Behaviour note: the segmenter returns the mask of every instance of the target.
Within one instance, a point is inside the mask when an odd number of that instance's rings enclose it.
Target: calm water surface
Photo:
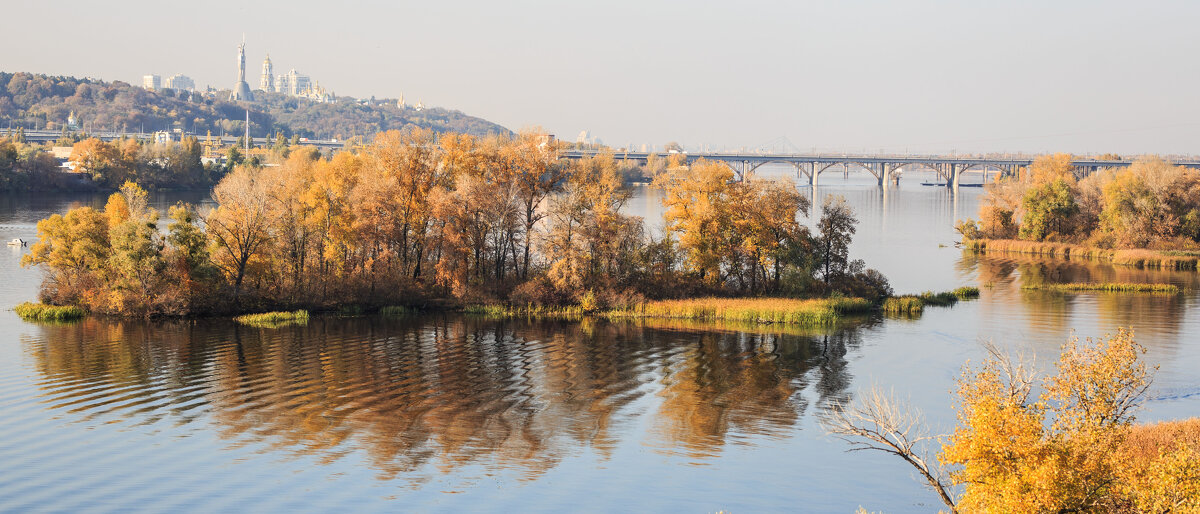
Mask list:
[[[975,214],[979,190],[963,189],[957,197],[911,176],[887,192],[854,175],[826,179],[814,196],[845,194],[862,221],[852,251],[889,277],[899,293],[980,285],[982,298],[950,308],[930,308],[917,320],[874,319],[825,333],[659,323],[487,321],[448,314],[401,319],[319,318],[304,327],[249,329],[224,320],[149,323],[90,320],[65,326],[23,323],[8,309],[35,296],[40,275],[17,265],[24,248],[0,251],[0,511],[396,511],[793,511],[848,512],[859,506],[892,512],[935,512],[940,504],[899,461],[880,454],[845,453],[844,443],[823,435],[816,417],[834,401],[850,399],[862,388],[879,384],[911,399],[939,429],[953,426],[950,392],[965,360],[981,357],[981,340],[1034,351],[1048,367],[1069,335],[1098,335],[1131,325],[1159,370],[1143,420],[1180,418],[1200,414],[1200,322],[1197,274],[1010,258],[966,256],[952,246],[954,219]],[[78,205],[102,205],[104,198],[80,196],[0,197],[0,239],[34,238],[36,220]],[[1019,289],[1027,281],[1089,281],[1168,281],[1190,289],[1184,295],[1060,294]],[[659,226],[661,214],[654,192],[641,189],[629,209]],[[160,209],[181,197],[157,197]]]

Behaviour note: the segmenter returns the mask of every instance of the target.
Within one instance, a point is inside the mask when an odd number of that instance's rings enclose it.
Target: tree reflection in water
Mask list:
[[[486,320],[457,316],[424,316],[401,320],[316,318],[307,326],[255,330],[220,320],[138,323],[90,319],[72,325],[45,325],[24,343],[40,374],[43,397],[50,409],[70,412],[80,423],[189,424],[191,431],[214,427],[229,446],[329,462],[362,451],[382,479],[399,479],[415,484],[470,466],[514,471],[523,479],[535,479],[570,455],[588,451],[606,460],[624,439],[641,439],[661,451],[701,462],[734,441],[745,443],[750,436],[781,438],[792,436],[813,395],[819,404],[846,398],[850,381],[845,354],[859,344],[856,330],[846,329],[831,334],[734,330],[673,324]],[[649,414],[650,434],[639,433],[637,418]]]

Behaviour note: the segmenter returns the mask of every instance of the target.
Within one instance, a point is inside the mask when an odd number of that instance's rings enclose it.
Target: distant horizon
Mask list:
[[[1105,151],[1071,152],[1056,150],[1027,151],[1018,149],[1009,151],[959,151],[955,149],[943,152],[896,151],[895,147],[886,147],[875,149],[863,147],[858,149],[850,148],[804,148],[797,145],[784,136],[762,146],[756,147],[722,147],[709,144],[697,144],[674,140],[657,143],[645,143],[652,152],[665,152],[664,146],[672,142],[678,143],[691,153],[714,152],[734,152],[741,151],[767,153],[792,153],[799,154],[818,153],[869,155],[881,154],[896,155],[912,154],[917,155],[977,155],[992,154],[1039,155],[1066,153],[1079,156],[1091,156],[1109,153],[1116,153],[1126,160],[1147,156],[1198,157],[1200,152],[1147,152],[1123,154],[1118,152]],[[108,83],[122,82],[141,89],[141,80],[132,81],[66,74],[55,74],[23,70],[0,70],[6,73],[30,73],[35,75],[62,76]],[[515,133],[524,127],[510,127],[498,122],[452,106],[440,105],[426,105],[425,107],[461,112],[466,115],[494,122]],[[641,151],[641,143],[635,143],[633,147],[608,142],[594,136],[591,140],[612,148],[626,148],[630,151]],[[399,99],[399,97],[381,97],[377,95],[357,96],[337,94],[335,98],[350,98],[356,100],[364,100],[373,98],[377,101]],[[231,88],[206,83],[203,87],[197,85],[193,91],[205,92],[210,88],[215,92],[229,92]],[[575,142],[576,137],[571,135],[553,134],[558,141]],[[410,106],[416,104],[406,97],[405,101]],[[247,64],[247,81],[250,82],[249,65]],[[256,92],[261,90],[252,85],[251,90]],[[1190,126],[1194,124],[1182,124],[1179,126]],[[165,80],[167,76],[157,74]],[[185,73],[179,73],[193,79]],[[788,151],[788,146],[794,150]]]
[[[613,147],[656,145],[675,141],[689,148],[753,148],[778,144],[797,148],[866,153],[1034,153],[1191,155],[1198,152],[1200,108],[1192,84],[1200,83],[1200,68],[1191,57],[1200,44],[1189,24],[1200,17],[1200,5],[1184,2],[1012,2],[998,5],[928,1],[847,4],[747,2],[736,5],[614,2],[600,6],[524,1],[513,4],[348,6],[332,11],[327,4],[298,0],[285,7],[218,0],[198,10],[145,2],[110,6],[67,0],[52,9],[56,26],[69,28],[70,37],[49,37],[38,23],[16,23],[7,36],[38,48],[0,55],[0,69],[140,84],[142,75],[187,75],[199,86],[229,89],[236,81],[236,50],[245,33],[247,83],[256,88],[263,58],[270,53],[276,76],[294,68],[339,96],[393,98],[460,111],[516,130],[537,125],[571,142],[584,130]],[[32,3],[6,7],[11,19],[40,19],[46,10]]]

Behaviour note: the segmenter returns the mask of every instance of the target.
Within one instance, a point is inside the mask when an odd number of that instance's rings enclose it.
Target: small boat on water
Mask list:
[[[26,246],[26,242],[19,238],[14,238],[14,239],[8,242],[7,245],[10,246]]]

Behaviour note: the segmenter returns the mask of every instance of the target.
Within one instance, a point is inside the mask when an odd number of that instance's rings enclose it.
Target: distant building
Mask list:
[[[273,73],[273,67],[268,53],[262,65],[262,72],[260,80],[259,90],[270,92],[276,92],[275,79]]]
[[[424,110],[422,109],[424,109],[423,101],[419,100],[415,107],[415,110],[419,112]]]
[[[253,96],[245,79],[245,53],[244,49],[245,45],[244,41],[238,46],[238,80],[230,94],[229,101],[253,101]]]
[[[162,88],[161,80],[161,76],[154,74],[150,74],[143,77],[143,87],[148,90],[158,90]]]
[[[286,94],[290,96],[300,96],[306,92],[311,86],[312,81],[310,77],[306,75],[300,74],[293,68],[286,74],[277,76],[275,80],[275,91]]]
[[[397,101],[397,108],[402,109],[404,109],[406,106],[403,93],[401,93],[399,98]]]
[[[170,143],[173,139],[171,133],[166,131],[158,131],[153,134],[153,139],[156,144],[163,144]]]
[[[191,91],[195,89],[195,83],[191,78],[181,74],[176,74],[166,79],[164,86],[166,88],[178,90],[184,90]]]
[[[75,114],[73,110],[71,110],[67,120],[67,128],[73,130],[79,128],[79,121]]]

